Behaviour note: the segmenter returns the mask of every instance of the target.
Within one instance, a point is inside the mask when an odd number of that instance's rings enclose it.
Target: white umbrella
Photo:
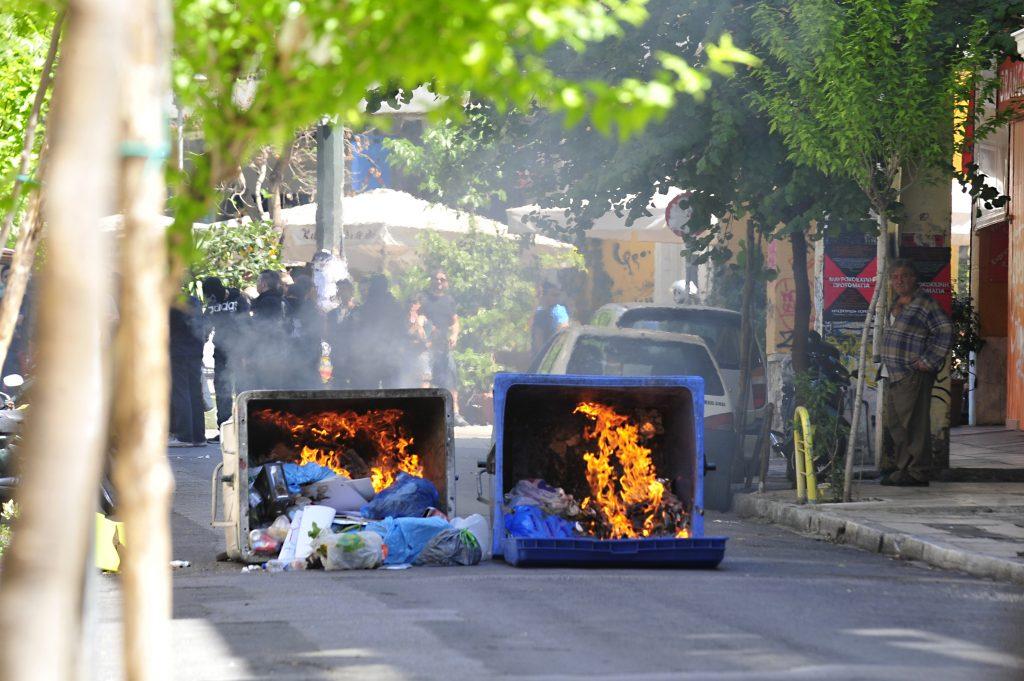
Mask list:
[[[650,216],[640,217],[631,226],[626,225],[626,215],[618,216],[614,210],[610,210],[595,221],[585,233],[587,237],[602,240],[631,241],[680,244],[683,240],[666,226],[665,209],[672,200],[683,191],[672,188],[665,194],[655,193],[647,207]],[[538,217],[552,221],[563,227],[568,225],[569,221],[563,208],[542,208],[536,205],[527,205],[506,210],[508,223],[515,232],[536,232]]]
[[[444,238],[452,239],[471,230],[511,239],[518,238],[506,225],[487,218],[419,199],[403,192],[387,189],[376,189],[343,199],[342,213],[345,253],[351,268],[364,271],[382,270],[385,265],[408,265],[417,261],[419,240],[425,232],[432,231]],[[306,262],[316,253],[315,229],[316,203],[311,203],[282,210],[282,218],[285,224],[282,259],[287,262]],[[529,253],[563,253],[574,249],[572,245],[542,236],[535,236]]]

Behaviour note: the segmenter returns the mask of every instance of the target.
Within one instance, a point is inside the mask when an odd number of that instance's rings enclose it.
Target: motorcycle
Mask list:
[[[4,390],[0,392],[0,451],[0,502],[5,502],[12,497],[18,482],[17,476],[13,475],[15,455],[20,438],[19,434],[25,411],[18,408],[16,401],[20,395],[25,384],[23,377],[17,374],[10,374],[2,379]]]
[[[28,389],[28,383],[20,374],[10,374],[2,379],[4,390],[0,392],[0,458],[0,502],[5,502],[13,498],[20,479],[15,475],[17,454],[21,439],[20,430],[28,407],[27,403],[18,403]],[[112,485],[107,475],[103,476],[99,493],[99,509],[106,515],[111,515],[115,511],[116,503]]]

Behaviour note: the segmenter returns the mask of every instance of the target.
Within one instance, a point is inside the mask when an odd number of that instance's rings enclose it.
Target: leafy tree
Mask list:
[[[559,45],[578,53],[588,44],[623,32],[625,27],[646,21],[645,0],[514,0],[510,2],[445,3],[366,0],[341,4],[330,0],[243,0],[231,3],[206,0],[186,0],[175,4],[176,32],[174,82],[179,101],[196,113],[205,147],[188,176],[181,179],[176,194],[177,241],[187,245],[190,222],[202,214],[211,197],[211,188],[231,178],[242,158],[249,158],[262,143],[281,143],[297,129],[330,114],[343,125],[358,127],[365,118],[360,102],[366,97],[369,110],[426,82],[440,98],[438,115],[458,113],[465,92],[489,98],[501,107],[537,105],[562,111],[574,122],[588,116],[596,129],[625,137],[672,108],[678,93],[701,93],[709,87],[706,77],[677,58],[665,56],[651,79],[623,78],[609,85],[604,77],[577,81],[555,74],[538,55]],[[722,69],[730,62],[750,59],[724,40],[715,48],[709,64]]]
[[[19,167],[25,136],[26,125],[32,110],[35,93],[38,86],[50,39],[54,13],[46,8],[3,0],[0,4],[0,33],[5,37],[0,43],[0,216],[12,208],[12,192]],[[30,168],[35,168],[43,137],[39,130],[35,137]],[[42,109],[45,117],[46,101]]]
[[[254,284],[260,272],[267,269],[282,270],[280,255],[280,235],[270,221],[216,225],[202,231],[196,238],[196,247],[201,254],[194,268],[195,277],[218,276],[226,286],[242,288]]]
[[[898,193],[917,180],[935,180],[949,175],[953,134],[965,137],[966,114],[952,120],[954,112],[966,106],[975,87],[986,93],[994,89],[982,73],[1007,51],[1014,51],[1002,29],[1019,23],[1021,6],[989,2],[952,3],[923,0],[796,0],[784,6],[762,5],[753,12],[759,37],[772,58],[757,72],[765,87],[755,98],[759,107],[770,116],[772,130],[781,133],[792,161],[856,184],[878,217],[880,237],[885,240],[890,219],[898,216]],[[867,335],[874,314],[884,305],[882,292],[886,274],[885,243],[881,240],[875,291],[862,332],[858,380],[851,431],[856,433],[865,378]],[[844,500],[849,500],[854,440],[847,447]],[[878,346],[883,313],[874,335]],[[964,20],[959,25],[948,21],[954,14]]]
[[[645,214],[651,196],[672,186],[687,188],[694,229],[684,237],[684,248],[694,259],[724,263],[739,245],[730,238],[731,221],[711,224],[711,216],[751,216],[757,232],[768,238],[790,238],[806,252],[806,237],[812,224],[861,227],[868,207],[853,183],[793,163],[780,136],[771,133],[767,117],[754,106],[750,96],[761,84],[744,68],[730,74],[707,68],[706,75],[714,81],[714,97],[681,101],[641,135],[625,140],[605,140],[592,125],[566,129],[562,117],[531,109],[508,113],[475,101],[463,125],[453,121],[423,143],[421,154],[410,154],[398,144],[400,160],[426,158],[432,163],[420,166],[422,192],[431,199],[455,193],[474,205],[500,201],[565,206],[573,232],[578,234],[611,206],[633,220]],[[649,4],[652,20],[592,47],[583,58],[566,50],[553,50],[547,55],[552,68],[570,78],[587,78],[610,72],[643,80],[656,66],[650,55],[667,53],[701,68],[711,44],[727,33],[739,48],[753,48],[752,0],[695,0],[684,3],[661,0]],[[812,301],[805,270],[798,288],[797,328],[806,327]],[[794,354],[798,366],[803,338],[797,333]]]

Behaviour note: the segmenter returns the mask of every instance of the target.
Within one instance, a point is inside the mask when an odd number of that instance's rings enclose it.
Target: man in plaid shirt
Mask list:
[[[883,485],[913,486],[927,486],[931,470],[931,438],[930,411],[932,387],[937,373],[945,363],[952,341],[952,323],[934,300],[918,288],[918,275],[911,261],[900,258],[893,262],[890,272],[890,283],[894,297],[888,326],[884,332],[881,349],[883,368],[888,380],[885,395],[885,422],[888,431],[883,459]]]

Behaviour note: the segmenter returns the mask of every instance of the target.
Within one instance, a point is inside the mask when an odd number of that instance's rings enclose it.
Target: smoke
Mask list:
[[[306,289],[300,299],[267,291],[251,301],[251,312],[241,298],[236,305],[207,305],[205,317],[207,328],[213,330],[214,358],[220,371],[226,369],[236,392],[255,389],[291,390],[405,388],[421,387],[423,368],[422,348],[415,347],[409,334],[408,307],[391,296],[385,284],[382,293],[374,293],[372,287],[364,283],[362,305],[350,307],[331,294],[333,308],[323,311],[324,284],[339,272],[348,273],[344,262],[336,260],[328,265],[320,286]]]

